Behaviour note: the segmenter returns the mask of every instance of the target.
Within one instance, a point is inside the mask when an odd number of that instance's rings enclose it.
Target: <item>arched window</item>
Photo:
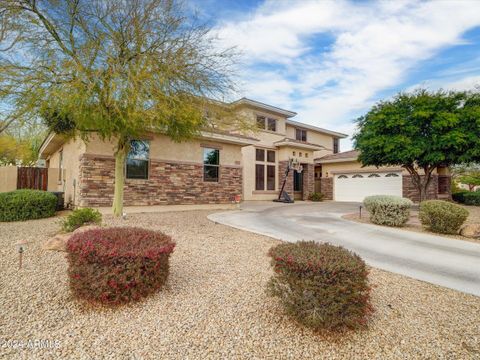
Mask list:
[[[345,175],[344,175],[340,175],[339,174],[338,179],[345,179],[349,177]]]
[[[371,173],[373,174],[368,175],[368,178],[373,178],[380,177],[380,175],[375,173]]]
[[[363,178],[363,175],[357,174],[355,174],[355,176],[354,174],[352,178]]]
[[[389,173],[385,176],[388,177],[399,177],[399,175],[395,173]]]

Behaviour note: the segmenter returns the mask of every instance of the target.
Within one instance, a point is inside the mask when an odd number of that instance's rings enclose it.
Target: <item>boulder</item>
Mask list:
[[[89,230],[102,228],[100,226],[96,225],[85,225],[87,226],[82,226],[73,231],[72,235],[77,233],[82,232]]]
[[[471,238],[480,238],[480,224],[467,224],[461,228],[460,234],[463,236]]]
[[[66,233],[64,234],[58,234],[51,238],[46,241],[43,245],[43,249],[45,250],[62,251],[66,251],[66,244],[68,240],[72,234],[70,233]]]

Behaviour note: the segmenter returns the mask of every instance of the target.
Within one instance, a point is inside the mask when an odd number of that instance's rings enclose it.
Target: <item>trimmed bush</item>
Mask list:
[[[310,193],[307,200],[314,201],[318,202],[323,200],[324,196],[322,193],[316,192],[312,192],[314,193]]]
[[[478,190],[474,192],[470,192],[466,193],[463,195],[464,199],[464,203],[467,205],[480,206],[480,193]]]
[[[419,218],[423,226],[428,228],[432,231],[437,233],[454,234],[458,233],[459,229],[468,217],[469,213],[467,210],[460,206],[446,201],[436,200],[429,200],[421,203],[420,206]]]
[[[57,203],[57,197],[52,193],[45,191],[25,189],[10,192],[0,193],[0,221],[20,221],[43,218],[54,216]]]
[[[279,298],[287,313],[302,324],[317,330],[337,330],[343,328],[360,328],[366,326],[368,317],[372,311],[370,300],[370,289],[367,278],[368,270],[363,260],[357,255],[343,248],[327,244],[318,244],[314,242],[300,242],[296,243],[284,243],[270,249],[271,262],[275,273],[268,283],[268,293]]]
[[[138,300],[160,289],[166,281],[169,273],[169,257],[175,246],[171,238],[163,233],[134,227],[114,227],[110,228],[92,229],[73,234],[67,243],[67,255],[69,266],[68,271],[70,287],[75,297],[91,302],[97,302],[109,305],[117,305],[132,301]]]
[[[370,214],[370,222],[377,224],[391,226],[403,226],[408,220],[410,216],[410,209],[413,204],[411,200],[402,197],[383,195],[377,195],[373,196],[369,196],[364,199],[364,205]]]
[[[465,194],[471,193],[467,190],[462,190],[454,193],[452,193],[452,199],[457,202],[462,203],[466,202],[465,201]]]
[[[93,224],[100,224],[102,219],[101,213],[97,210],[90,208],[84,208],[80,209],[77,209],[70,213],[62,222],[62,229],[67,232],[71,232],[84,225]]]

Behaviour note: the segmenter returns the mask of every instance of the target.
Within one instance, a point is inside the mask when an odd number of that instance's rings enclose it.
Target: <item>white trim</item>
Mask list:
[[[45,149],[55,136],[56,134],[52,132],[45,138],[45,139],[42,144],[39,150],[39,157],[41,157],[41,156],[45,150]]]

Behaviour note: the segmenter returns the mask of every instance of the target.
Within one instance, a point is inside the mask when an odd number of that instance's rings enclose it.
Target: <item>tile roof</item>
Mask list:
[[[320,161],[324,161],[339,160],[344,159],[357,158],[360,152],[357,150],[349,150],[351,151],[347,151],[334,154],[326,155],[322,157],[316,159],[314,160]]]

